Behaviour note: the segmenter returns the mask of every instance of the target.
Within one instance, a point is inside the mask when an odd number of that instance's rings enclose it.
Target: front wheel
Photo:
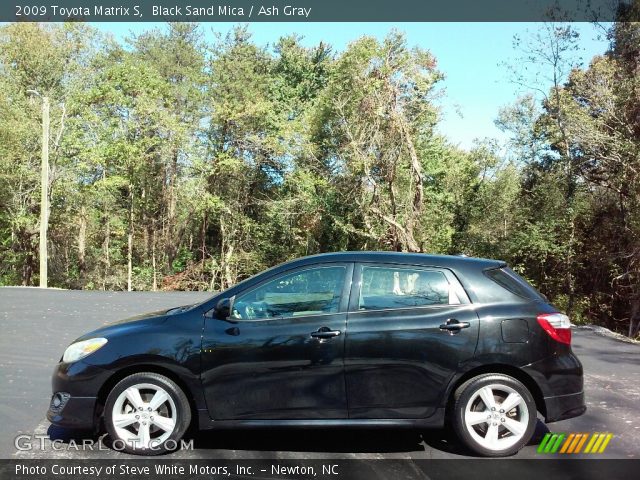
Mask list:
[[[111,438],[114,449],[123,450],[129,453],[143,455],[156,455],[170,451],[176,447],[190,423],[191,415],[189,403],[184,393],[177,384],[165,376],[150,372],[144,372],[131,375],[118,382],[108,395],[104,410],[105,426]]]
[[[469,380],[460,386],[455,393],[453,417],[453,426],[457,435],[464,444],[473,451],[483,456],[495,457],[513,455],[528,443],[534,432],[537,418],[535,401],[527,388],[515,378],[501,374],[484,374]]]

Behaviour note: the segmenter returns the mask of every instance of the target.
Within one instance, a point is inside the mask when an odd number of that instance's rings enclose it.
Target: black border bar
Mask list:
[[[171,460],[170,455],[151,460],[129,459],[94,460],[58,460],[26,459],[0,460],[0,480],[164,480],[214,480],[226,478],[243,478],[257,480],[285,479],[348,480],[356,479],[377,480],[458,480],[494,480],[498,478],[517,478],[521,480],[559,479],[566,480],[607,480],[634,478],[640,469],[640,459],[627,460],[586,458],[512,459],[471,459],[429,460],[391,459],[382,460],[368,459],[313,459],[210,460],[197,458],[190,460]],[[165,468],[165,473],[156,471],[158,467]],[[71,473],[56,474],[57,470]]]
[[[118,22],[233,22],[237,23],[254,22],[488,22],[558,21],[587,22],[595,21],[606,22],[619,19],[621,12],[627,12],[624,16],[627,21],[637,20],[640,16],[640,0],[0,0],[0,22],[25,21],[54,22],[69,21]]]

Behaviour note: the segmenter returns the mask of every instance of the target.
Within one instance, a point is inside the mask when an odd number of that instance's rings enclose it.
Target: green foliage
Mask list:
[[[530,43],[517,39],[525,64],[540,74],[532,79],[517,69],[514,79],[529,91],[513,105],[498,111],[496,125],[511,136],[505,150],[491,140],[480,141],[469,151],[460,150],[437,134],[439,85],[443,78],[430,51],[409,47],[403,35],[393,30],[383,41],[364,36],[337,54],[325,42],[307,48],[296,35],[283,37],[270,48],[257,45],[243,26],[209,45],[197,24],[178,23],[133,37],[123,46],[82,24],[46,25],[22,23],[0,26],[0,285],[37,283],[39,215],[40,99],[27,93],[30,88],[51,98],[51,209],[49,221],[49,275],[52,286],[83,289],[221,289],[274,264],[303,255],[351,249],[391,250],[472,255],[505,259],[578,323],[598,322],[636,336],[640,325],[640,129],[639,26],[623,22],[613,25],[611,50],[582,69],[566,60],[566,53],[576,50],[578,37],[569,26],[543,25]],[[542,76],[554,86],[548,92],[538,88]]]

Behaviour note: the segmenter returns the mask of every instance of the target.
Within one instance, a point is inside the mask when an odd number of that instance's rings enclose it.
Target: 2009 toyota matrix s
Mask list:
[[[580,415],[585,411],[582,366],[571,350],[570,319],[551,306],[542,295],[500,261],[452,256],[372,252],[343,252],[306,257],[274,267],[198,304],[136,317],[83,335],[67,348],[53,375],[53,394],[47,417],[55,425],[74,428],[103,428],[130,453],[155,454],[167,451],[180,439],[192,421],[201,429],[270,426],[403,426],[424,428],[451,425],[462,442],[476,453],[487,456],[511,455],[528,443],[534,430],[538,411],[548,423]]]

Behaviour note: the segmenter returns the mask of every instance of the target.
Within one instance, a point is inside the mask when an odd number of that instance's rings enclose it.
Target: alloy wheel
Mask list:
[[[471,395],[465,407],[464,416],[464,424],[472,439],[484,448],[495,451],[503,450],[511,447],[520,441],[526,433],[529,421],[529,410],[524,399],[515,389],[503,384],[489,384],[481,387]]]
[[[177,411],[174,401],[165,389],[157,385],[146,383],[141,383],[130,386],[120,393],[114,404],[111,417],[114,429],[120,439],[130,446],[135,448],[146,449],[160,445],[168,439],[176,428],[178,418]]]

